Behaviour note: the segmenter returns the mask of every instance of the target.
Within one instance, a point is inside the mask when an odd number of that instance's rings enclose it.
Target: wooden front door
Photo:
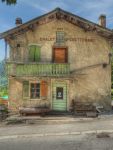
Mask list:
[[[52,90],[53,89],[52,91],[53,93],[52,92],[53,99],[52,104],[53,108],[52,109],[56,111],[66,111],[67,109],[67,87],[66,83],[62,83],[58,82],[60,83],[54,83],[53,86]]]
[[[53,62],[56,63],[66,63],[67,61],[67,49],[65,48],[54,48],[53,53]]]

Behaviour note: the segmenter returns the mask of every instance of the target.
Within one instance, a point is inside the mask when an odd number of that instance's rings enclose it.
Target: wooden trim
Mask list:
[[[49,12],[49,13],[43,15],[29,21],[19,26],[5,32],[1,33],[0,38],[1,39],[9,36],[9,37],[14,34],[15,36],[19,34],[23,34],[25,32],[29,30],[29,26],[31,26],[33,24],[40,25],[50,22],[55,19],[62,19],[67,21],[84,29],[90,31],[88,30],[93,31],[93,29],[96,29],[96,32],[99,33],[99,31],[103,31],[101,32],[105,34],[104,35],[102,34],[99,35],[106,37],[110,38],[108,37],[113,34],[111,30],[107,28],[104,28],[97,24],[85,19],[75,15],[76,14],[73,14],[69,12],[63,10],[59,8],[58,8],[54,10]]]
[[[22,81],[22,85],[23,86],[22,89],[23,91],[22,92],[23,99],[29,98],[29,87],[30,87],[29,81],[24,80]],[[28,88],[28,89],[26,89],[26,86],[28,86],[27,88]],[[28,91],[25,91],[25,90],[28,90]],[[25,83],[25,82],[27,82]],[[27,84],[26,84],[27,83]],[[26,94],[27,93],[27,94]]]
[[[65,62],[68,63],[68,49],[66,47],[66,53]]]
[[[54,97],[56,99],[54,96],[54,90],[52,90],[58,86],[59,87],[63,87],[63,89],[66,88],[66,100],[63,96],[63,100],[65,100],[66,104],[65,110],[68,110],[68,85],[66,79],[65,81],[61,81],[60,80],[56,81],[52,81],[51,85],[52,91],[51,90],[52,94],[51,92],[52,96],[51,99],[52,97],[52,110],[54,110]],[[57,102],[59,102],[58,100]],[[56,91],[55,90],[55,92],[56,92]]]
[[[41,91],[40,95],[41,93],[41,97],[47,97],[48,95],[48,84],[46,80],[41,80],[41,89],[40,87]]]

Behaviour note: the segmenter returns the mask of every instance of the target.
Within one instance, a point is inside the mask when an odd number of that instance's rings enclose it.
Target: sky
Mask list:
[[[113,0],[17,0],[17,4],[15,5],[8,6],[4,3],[1,2],[1,0],[0,1],[0,33],[1,33],[8,30],[8,29],[15,27],[15,20],[17,17],[21,17],[23,21],[23,23],[41,15],[42,15],[56,8],[57,7],[59,7],[65,10],[75,14],[79,16],[89,20],[93,22],[98,23],[98,19],[101,14],[105,14],[107,18],[107,27],[111,29],[113,29]],[[3,60],[4,58],[5,45],[3,40],[0,40],[0,60]]]

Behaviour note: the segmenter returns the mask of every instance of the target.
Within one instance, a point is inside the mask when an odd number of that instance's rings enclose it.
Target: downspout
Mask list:
[[[5,38],[5,63],[7,59],[7,42]]]

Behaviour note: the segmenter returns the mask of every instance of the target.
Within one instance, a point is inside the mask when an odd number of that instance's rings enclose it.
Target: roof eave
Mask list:
[[[80,17],[76,15],[66,11],[59,8],[57,8],[45,14],[40,16],[25,23],[9,30],[4,32],[0,34],[0,39],[1,39],[5,38],[11,34],[13,35],[16,31],[17,32],[22,29],[25,28],[39,20],[48,15],[56,12],[62,12],[66,14],[68,14],[76,18],[82,22],[86,24],[88,24],[92,26],[94,26],[101,31],[107,33],[105,34],[109,34],[109,36],[113,35],[113,31],[107,28],[105,28],[97,24],[85,19]]]

